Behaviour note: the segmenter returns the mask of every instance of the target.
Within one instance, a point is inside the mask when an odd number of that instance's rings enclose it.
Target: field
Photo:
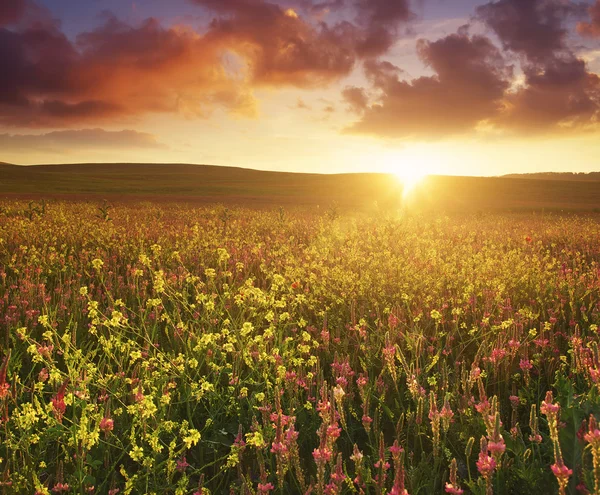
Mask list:
[[[262,208],[276,208],[282,205],[288,208],[328,208],[335,204],[342,211],[372,211],[377,208],[397,209],[402,207],[402,184],[395,176],[383,174],[339,174],[333,175],[269,172],[229,167],[176,164],[89,164],[18,166],[0,163],[0,198],[36,200],[43,198],[124,202],[150,201],[154,203],[182,202],[198,205],[210,205],[216,203],[234,206]],[[570,176],[563,180],[523,176],[517,177],[467,177],[435,176],[427,177],[411,197],[411,209],[429,212],[448,212],[475,213],[479,211],[589,211],[600,212],[600,180],[593,180],[596,176],[592,174],[588,180],[574,179]]]
[[[600,418],[600,218],[595,214],[530,213],[482,211],[443,214],[407,209],[371,209],[351,215],[336,207],[246,209],[242,207],[128,201],[117,204],[69,201],[31,202],[14,199],[0,201],[0,484],[3,493],[192,494],[438,494],[600,493],[600,431],[594,418]],[[593,207],[592,190],[547,204],[548,208]],[[526,208],[549,197],[531,187],[521,198]],[[31,183],[11,192],[22,197],[41,193]]]

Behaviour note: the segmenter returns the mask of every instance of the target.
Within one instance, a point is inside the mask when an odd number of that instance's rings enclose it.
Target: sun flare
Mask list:
[[[396,177],[399,179],[402,184],[403,192],[403,198],[406,198],[410,193],[414,191],[417,186],[422,182],[427,175],[426,171],[414,169],[403,169],[395,172]]]

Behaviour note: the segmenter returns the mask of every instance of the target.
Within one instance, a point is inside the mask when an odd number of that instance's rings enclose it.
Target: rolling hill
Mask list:
[[[371,208],[376,203],[383,208],[397,208],[402,206],[402,185],[395,176],[384,174],[344,174],[334,175],[270,172],[230,167],[178,164],[80,164],[23,166],[0,164],[0,198],[81,200],[122,202],[141,201],[236,204],[257,207],[287,206],[310,207],[335,204],[344,209],[358,209]],[[541,210],[600,211],[600,180],[551,180],[534,178],[430,176],[426,178],[408,198],[408,203],[415,208],[430,210],[472,212],[492,210],[513,210],[518,211]]]

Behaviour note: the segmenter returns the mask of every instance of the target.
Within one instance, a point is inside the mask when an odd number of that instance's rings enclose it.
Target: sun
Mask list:
[[[421,182],[426,178],[428,174],[422,170],[412,168],[407,168],[400,170],[396,170],[394,173],[399,180],[402,184],[403,188],[403,198],[405,198],[412,193]]]

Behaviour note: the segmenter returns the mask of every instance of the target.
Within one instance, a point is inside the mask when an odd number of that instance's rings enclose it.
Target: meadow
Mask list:
[[[449,494],[600,493],[600,359],[598,326],[600,322],[600,216],[592,214],[520,213],[415,213],[408,210],[372,210],[351,216],[335,208],[271,209],[155,203],[28,202],[0,200],[0,485],[1,493],[188,494]]]

